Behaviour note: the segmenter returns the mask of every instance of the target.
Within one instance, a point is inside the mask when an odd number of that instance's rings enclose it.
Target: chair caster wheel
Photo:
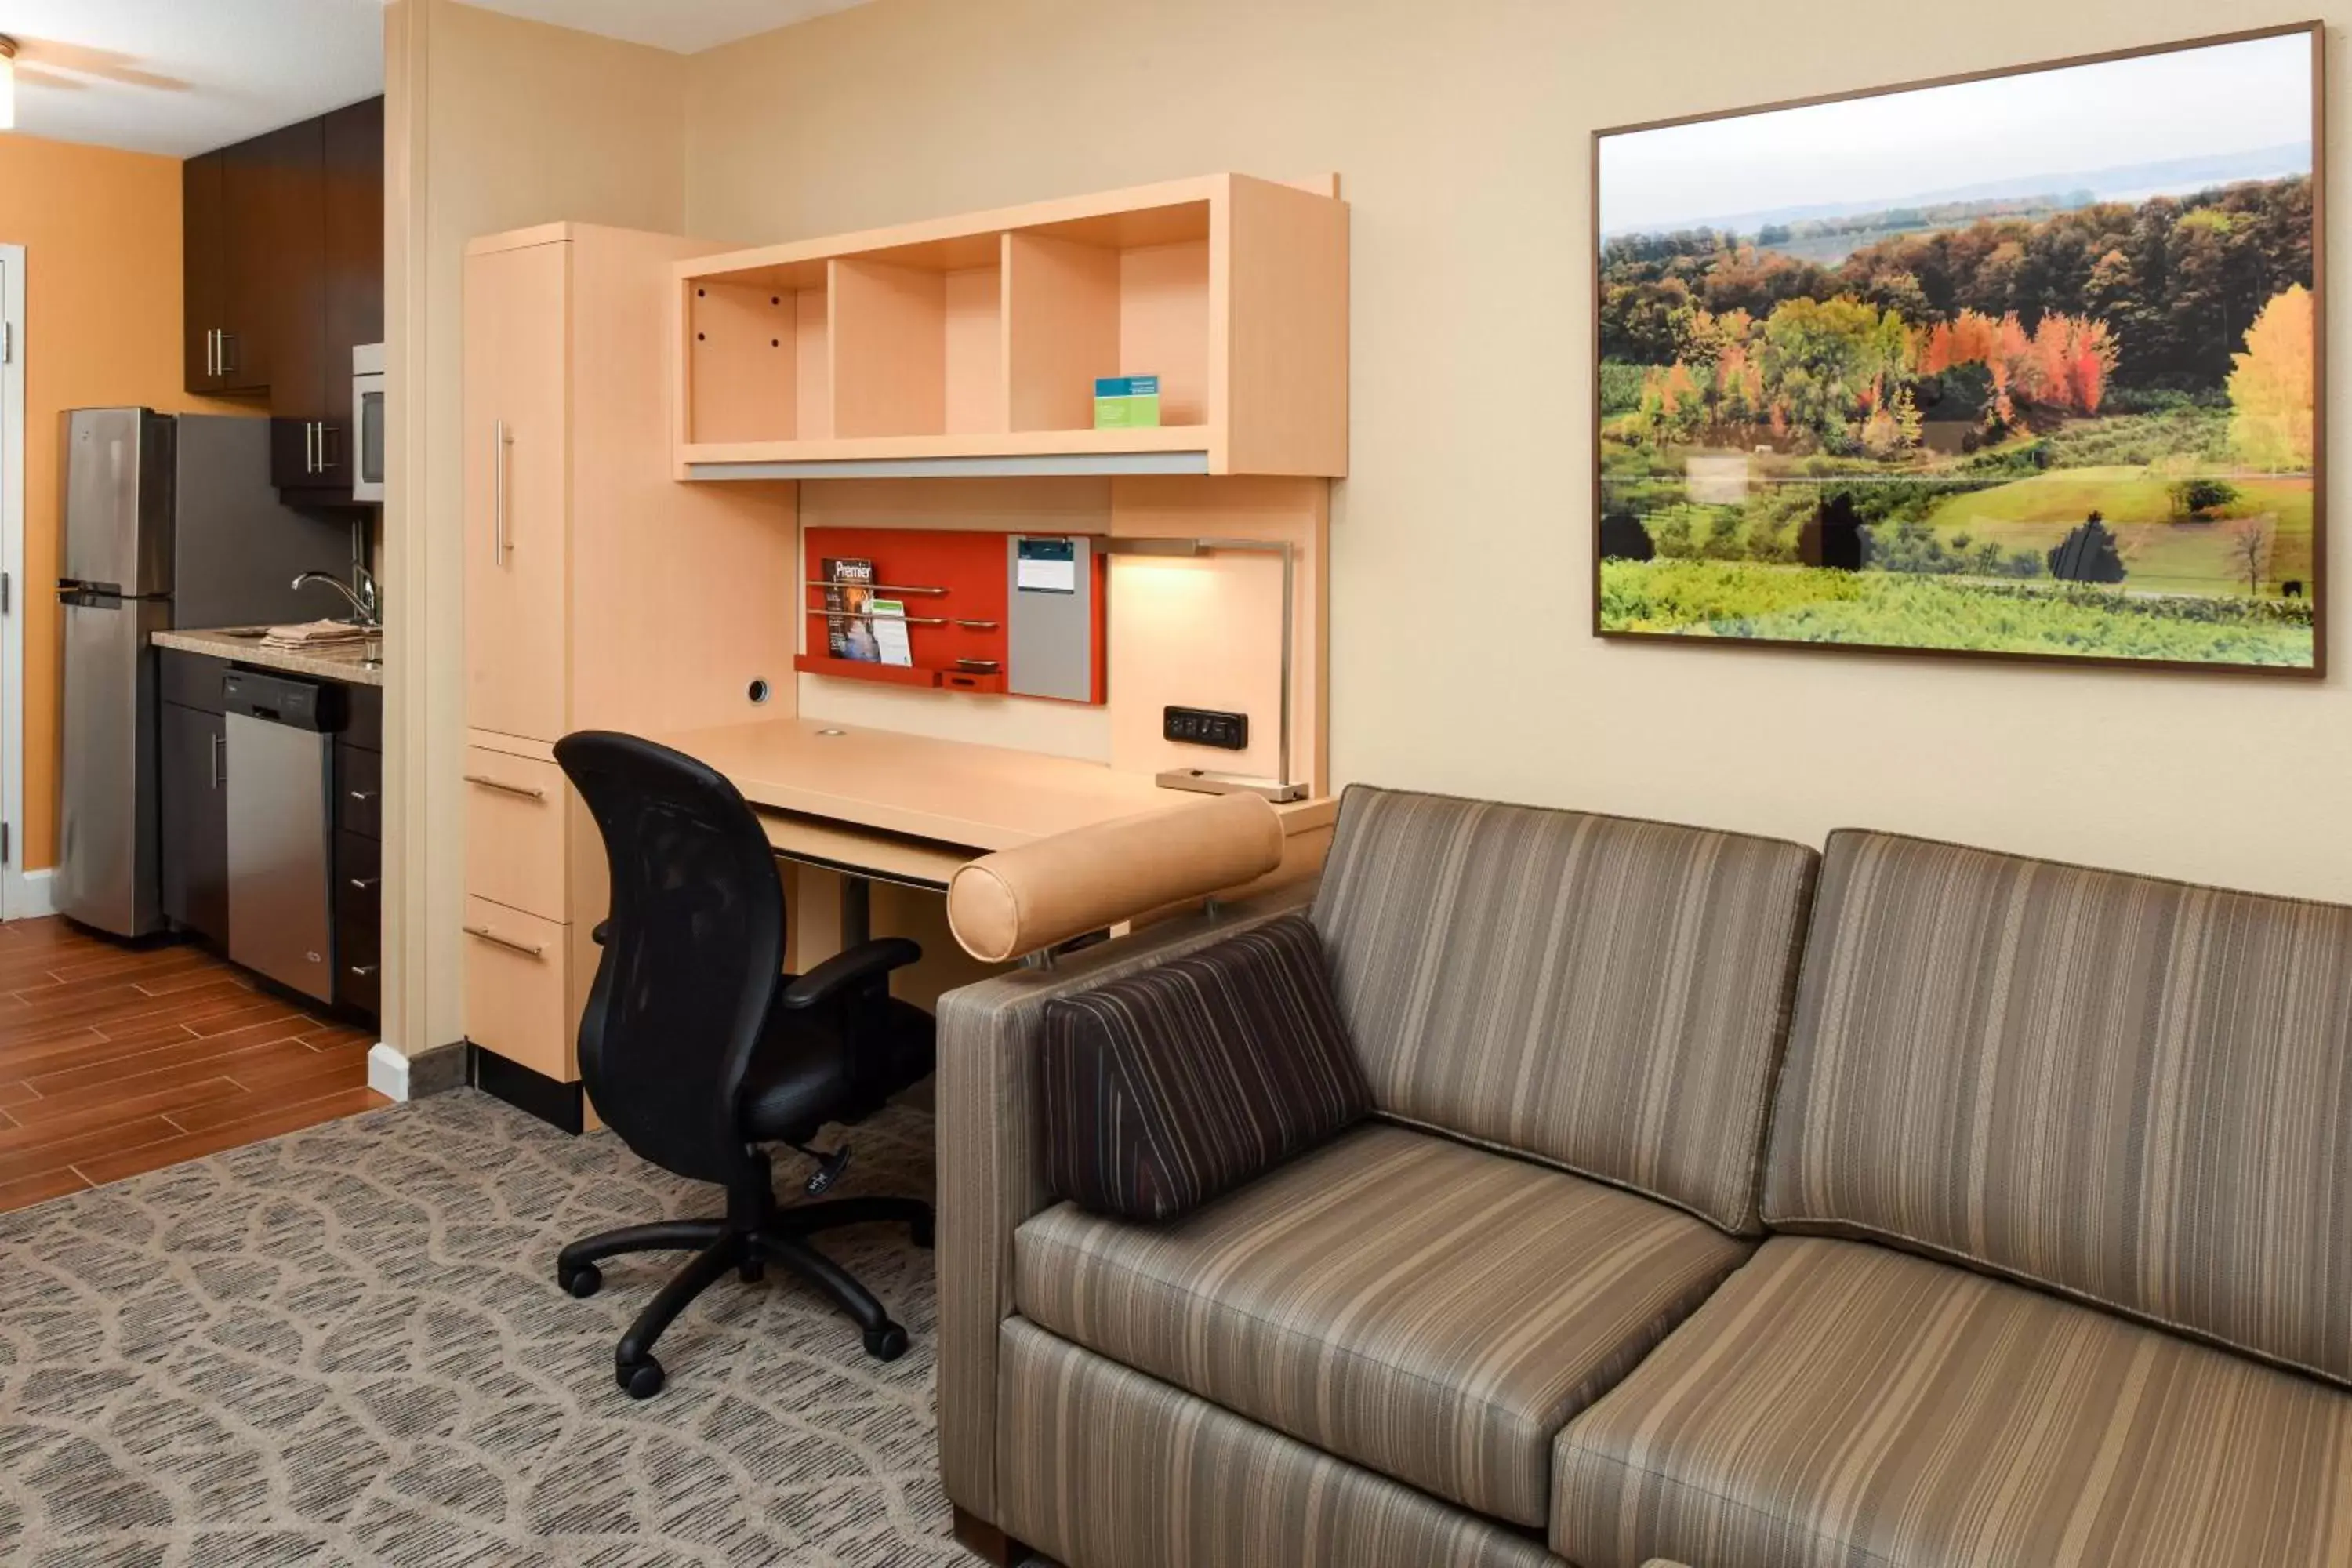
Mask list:
[[[886,1321],[880,1327],[864,1332],[864,1348],[870,1356],[884,1362],[895,1361],[906,1352],[909,1342],[906,1331],[899,1325]]]
[[[583,1299],[593,1296],[601,1289],[602,1279],[601,1271],[593,1264],[584,1264],[572,1268],[559,1268],[559,1285],[573,1298]]]
[[[657,1360],[648,1356],[635,1363],[617,1363],[615,1374],[617,1385],[634,1399],[640,1400],[649,1399],[660,1392],[666,1384],[666,1373]]]
[[[910,1223],[908,1227],[910,1239],[915,1247],[924,1249],[931,1249],[935,1242],[935,1222],[932,1216],[927,1215],[920,1219]]]

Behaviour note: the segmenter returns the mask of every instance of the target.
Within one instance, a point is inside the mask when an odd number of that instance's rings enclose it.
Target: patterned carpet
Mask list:
[[[300,1563],[494,1568],[971,1564],[946,1538],[950,1514],[934,1468],[931,1256],[880,1227],[832,1234],[826,1248],[873,1289],[914,1337],[909,1353],[887,1366],[864,1357],[855,1329],[782,1279],[713,1289],[659,1343],[669,1388],[641,1405],[614,1386],[612,1342],[681,1254],[612,1260],[601,1295],[574,1301],[553,1285],[552,1258],[564,1241],[621,1223],[716,1212],[717,1190],[677,1181],[636,1160],[609,1133],[572,1140],[472,1090],[365,1114],[0,1216],[0,1562],[51,1568],[256,1568]],[[923,1112],[895,1109],[854,1131],[858,1157],[838,1191],[922,1193],[930,1187],[931,1121]]]

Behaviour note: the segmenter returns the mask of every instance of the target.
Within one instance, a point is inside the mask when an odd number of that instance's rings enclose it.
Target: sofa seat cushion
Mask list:
[[[1365,1124],[1170,1226],[1143,1226],[1058,1205],[1024,1224],[1015,1235],[1015,1306],[1024,1317],[1070,1341],[1323,1449],[1479,1512],[1534,1526],[1548,1519],[1551,1440],[1567,1419],[1616,1381],[1748,1256],[1752,1247],[1665,1205],[1562,1172],[1387,1123]]]
[[[1620,1385],[1569,1426],[1558,1440],[1552,1546],[1583,1568],[1635,1568],[1652,1555],[1751,1568],[1969,1568],[2011,1563],[2107,1568],[2317,1568],[2352,1562],[2352,1397],[2324,1384],[2015,1285],[1866,1243],[1788,1237],[1770,1241]]]

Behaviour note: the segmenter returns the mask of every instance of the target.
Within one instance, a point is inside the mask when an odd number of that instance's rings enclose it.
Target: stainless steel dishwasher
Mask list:
[[[333,996],[331,864],[333,819],[331,804],[333,731],[341,727],[344,705],[339,687],[245,670],[232,670],[222,679],[226,725],[230,958],[272,980],[325,1002]]]

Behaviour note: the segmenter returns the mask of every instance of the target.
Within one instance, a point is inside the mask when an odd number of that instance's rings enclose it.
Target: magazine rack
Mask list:
[[[1005,694],[1009,661],[1007,531],[998,531],[810,528],[803,531],[804,650],[793,659],[799,672],[918,688],[990,695]],[[827,607],[828,560],[855,559],[872,563],[872,596],[903,603],[913,663],[900,666],[837,658],[830,652],[829,629],[839,612]],[[1099,617],[1091,642],[1097,693],[1102,688],[1103,640]],[[993,669],[975,671],[959,660],[991,664]],[[1096,602],[1101,604],[1102,585],[1097,582]]]

